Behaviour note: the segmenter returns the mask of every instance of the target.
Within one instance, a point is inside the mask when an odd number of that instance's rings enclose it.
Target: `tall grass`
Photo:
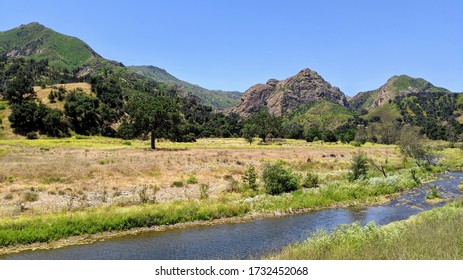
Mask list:
[[[339,226],[331,233],[322,230],[315,233],[312,237],[305,241],[287,246],[279,253],[267,257],[271,259],[399,259],[463,259],[463,205],[461,201],[447,206],[419,214],[407,220],[394,223],[380,227],[372,223],[362,227],[357,223]]]
[[[408,174],[394,176],[393,179],[377,178],[376,183],[372,183],[366,180],[354,182],[340,181],[332,183],[320,188],[314,189],[299,190],[288,194],[277,196],[273,196],[265,195],[253,201],[253,208],[258,211],[285,211],[302,209],[355,204],[371,202],[376,202],[379,196],[389,195],[403,191],[417,186],[417,183],[408,176]]]
[[[244,203],[224,203],[214,202],[202,203],[194,201],[191,202],[173,202],[160,205],[148,205],[124,207],[113,207],[95,208],[90,210],[70,212],[57,214],[39,215],[31,217],[23,217],[16,219],[4,219],[0,221],[0,246],[8,246],[22,244],[29,244],[37,242],[48,242],[72,236],[98,233],[102,232],[128,230],[133,228],[175,224],[193,221],[206,221],[223,218],[242,216],[250,211],[249,205]]]

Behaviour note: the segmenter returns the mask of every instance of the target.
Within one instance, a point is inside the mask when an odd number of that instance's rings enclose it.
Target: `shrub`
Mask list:
[[[198,179],[193,175],[189,177],[186,182],[189,184],[196,184],[198,183]]]
[[[254,166],[253,165],[249,165],[244,174],[242,179],[243,181],[243,185],[245,188],[249,188],[253,190],[257,190],[258,189],[257,178],[257,173]]]
[[[172,187],[184,187],[184,185],[185,185],[183,181],[174,181],[171,186]]]
[[[432,185],[430,186],[429,187],[430,191],[426,194],[426,199],[428,199],[428,200],[440,198],[441,196],[438,191],[436,187]]]
[[[148,202],[149,200],[149,196],[147,192],[148,187],[146,186],[148,185],[144,185],[137,191],[140,201],[140,203],[144,204]]]
[[[28,132],[26,135],[26,138],[31,140],[36,139],[38,139],[38,135],[37,132],[33,131],[32,132]]]
[[[5,200],[9,200],[13,199],[13,195],[10,193],[6,193],[8,194],[5,194],[4,198]]]
[[[228,185],[225,190],[225,191],[230,193],[232,192],[239,193],[241,190],[240,185],[236,179],[232,176],[230,175],[226,175],[225,174],[224,179],[228,181]]]
[[[210,188],[209,184],[200,184],[200,199],[207,199],[209,197],[209,193],[208,192]]]
[[[23,200],[29,202],[31,202],[38,201],[39,197],[39,194],[33,191],[27,191],[23,193]]]
[[[277,162],[266,165],[262,174],[262,178],[265,184],[265,189],[268,194],[275,195],[296,190],[300,187],[299,177],[295,174],[288,168],[284,166],[282,161],[277,161]]]
[[[353,157],[351,161],[350,169],[351,171],[348,175],[348,179],[351,181],[357,180],[361,178],[365,178],[366,175],[368,170],[368,159],[366,154],[361,152],[360,152],[353,156]]]
[[[303,182],[302,183],[302,187],[307,188],[315,188],[319,187],[319,179],[318,175],[315,174],[310,172],[307,172],[306,177],[305,177]]]

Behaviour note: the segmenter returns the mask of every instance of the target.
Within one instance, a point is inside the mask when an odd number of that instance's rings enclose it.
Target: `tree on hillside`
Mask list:
[[[250,125],[254,125],[256,129],[256,133],[262,140],[262,142],[266,142],[268,134],[278,135],[280,132],[281,122],[281,118],[280,118],[269,113],[267,108],[263,108],[256,113],[250,116],[245,122],[245,123]]]
[[[15,75],[11,79],[7,81],[5,85],[4,98],[11,103],[16,104],[20,103],[26,100],[31,100],[35,98],[36,94],[33,89],[33,85],[34,81],[31,72],[26,71],[22,66]]]
[[[142,94],[132,95],[126,105],[126,111],[129,116],[125,119],[121,129],[129,129],[133,135],[151,134],[151,149],[155,150],[155,141],[156,137],[164,137],[173,138],[172,130],[182,122],[182,117],[177,99],[177,98],[174,94],[166,93],[152,94],[144,93]]]
[[[86,94],[79,90],[75,90],[70,92],[65,98],[64,111],[66,115],[70,118],[70,122],[72,127],[76,133],[85,135],[92,134],[96,134],[100,129],[100,123],[98,115],[98,111],[99,103],[98,99],[90,95]]]

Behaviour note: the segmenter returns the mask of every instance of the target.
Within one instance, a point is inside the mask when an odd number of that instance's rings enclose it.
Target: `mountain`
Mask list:
[[[235,105],[242,95],[242,92],[232,91],[210,90],[201,87],[181,80],[168,73],[166,70],[153,66],[128,66],[128,68],[135,72],[139,74],[170,85],[178,86],[183,92],[192,94],[198,96],[205,106],[209,106],[215,109],[220,108],[227,108],[231,107]]]
[[[69,72],[77,71],[77,76],[82,77],[95,74],[102,69],[108,68],[113,70],[114,66],[119,67],[117,71],[132,72],[125,70],[129,68],[121,69],[122,63],[108,60],[103,58],[98,54],[88,45],[80,39],[59,33],[36,22],[33,22],[4,32],[0,32],[0,55],[4,56],[8,59],[12,59],[20,57],[25,57],[37,60],[48,60],[49,65],[58,69],[65,70]],[[185,94],[191,93],[198,96],[204,104],[215,108],[225,108],[234,106],[242,94],[239,92],[229,92],[217,90],[208,90],[203,88],[180,80],[171,75],[164,70],[153,66],[135,66],[130,68],[135,72],[159,82],[180,87]]]
[[[323,99],[348,108],[348,103],[345,95],[337,87],[333,87],[327,82],[316,72],[307,68],[302,70],[296,75],[281,81],[274,79],[268,80],[266,84],[258,84],[253,86],[246,91],[236,106],[227,112],[231,113],[235,113],[243,117],[256,112],[262,107],[267,107],[270,113],[280,116],[292,111],[301,105]]]
[[[442,92],[451,93],[447,89],[436,87],[424,79],[418,78],[413,78],[406,75],[392,76],[384,85],[377,89],[365,92],[360,92],[349,100],[350,107],[356,110],[364,109],[369,110],[373,109],[389,102],[398,96],[403,96],[414,93],[431,93]]]
[[[29,24],[23,25],[7,31],[0,32],[0,54],[4,54],[8,58],[14,58],[22,56],[29,57],[38,60],[45,59],[49,60],[50,65],[64,69],[71,70],[90,63],[101,58],[93,49],[80,39],[58,33],[38,23],[34,22]]]

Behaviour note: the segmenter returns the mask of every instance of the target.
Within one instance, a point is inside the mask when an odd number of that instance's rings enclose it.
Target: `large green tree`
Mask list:
[[[128,115],[122,126],[122,130],[129,130],[132,135],[151,134],[151,149],[155,150],[155,140],[157,137],[176,138],[173,134],[174,129],[183,122],[183,118],[181,114],[176,94],[169,92],[171,93],[155,93],[157,94],[147,93],[132,95],[126,105],[126,111]]]
[[[273,115],[269,113],[267,108],[262,108],[256,113],[252,115],[247,119],[245,123],[255,127],[255,131],[258,136],[262,139],[262,142],[266,142],[268,134],[272,134],[276,135],[280,134],[281,122],[281,118]]]

